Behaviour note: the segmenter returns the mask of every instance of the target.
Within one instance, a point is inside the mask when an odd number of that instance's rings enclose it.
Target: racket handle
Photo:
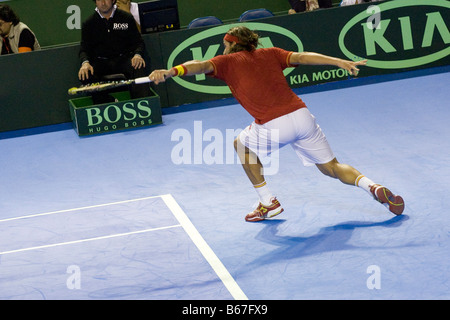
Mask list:
[[[135,84],[143,84],[151,82],[152,81],[148,78],[150,77],[139,77],[141,78],[137,78],[134,80]]]

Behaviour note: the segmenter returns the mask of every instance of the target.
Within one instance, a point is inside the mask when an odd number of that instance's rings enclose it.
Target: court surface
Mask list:
[[[450,299],[450,237],[448,182],[450,178],[450,110],[449,73],[437,73],[418,77],[312,93],[299,93],[324,131],[338,159],[352,165],[374,181],[385,185],[405,198],[406,208],[402,216],[396,217],[361,190],[324,176],[314,167],[304,167],[289,145],[266,161],[268,185],[286,210],[273,220],[257,223],[245,223],[244,218],[257,202],[257,198],[234,153],[232,143],[235,136],[251,122],[251,118],[232,98],[229,105],[163,115],[164,124],[144,129],[80,138],[71,128],[45,133],[7,137],[0,140],[0,299],[150,299],[154,300],[241,299],[261,300],[324,299]]]

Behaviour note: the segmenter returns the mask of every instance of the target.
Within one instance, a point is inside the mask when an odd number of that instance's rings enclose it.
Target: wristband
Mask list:
[[[187,73],[187,71],[186,67],[182,64],[181,65],[177,65],[171,69],[175,71],[175,75],[173,76],[182,76]]]

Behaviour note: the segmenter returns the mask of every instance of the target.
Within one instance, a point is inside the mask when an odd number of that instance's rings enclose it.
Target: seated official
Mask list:
[[[104,75],[117,74],[124,74],[127,79],[131,79],[146,76],[145,68],[146,64],[143,58],[145,50],[145,45],[134,19],[132,15],[117,8],[116,4],[116,0],[93,0],[96,4],[95,12],[83,23],[80,52],[81,67],[78,74],[80,80],[85,84],[102,81]],[[137,98],[151,95],[149,85],[132,85],[130,91],[132,98]],[[102,92],[93,96],[95,103],[103,103],[111,101]],[[100,97],[98,101],[96,97]]]

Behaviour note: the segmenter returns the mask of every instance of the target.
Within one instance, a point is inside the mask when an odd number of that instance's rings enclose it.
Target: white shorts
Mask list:
[[[242,131],[239,135],[240,142],[260,157],[266,156],[284,146],[290,144],[293,148],[305,166],[309,166],[317,164],[324,164],[334,159],[334,155],[323,132],[316,122],[314,117],[307,108],[302,108],[293,112],[270,121],[261,125],[254,122]]]

